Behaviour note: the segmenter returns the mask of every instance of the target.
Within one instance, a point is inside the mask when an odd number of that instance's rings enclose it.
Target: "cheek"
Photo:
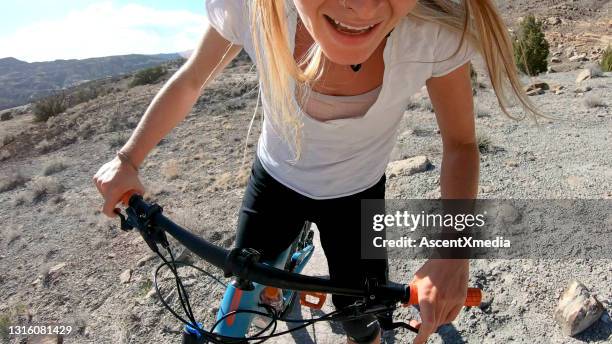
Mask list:
[[[407,15],[416,7],[417,1],[418,0],[390,0],[390,4],[393,10],[394,16],[399,17],[403,17]]]

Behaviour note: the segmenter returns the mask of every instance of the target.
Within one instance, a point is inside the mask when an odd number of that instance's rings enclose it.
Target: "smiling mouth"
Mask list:
[[[370,25],[360,26],[354,26],[343,23],[324,14],[325,19],[338,31],[345,34],[352,35],[360,35],[372,31],[372,29],[376,27],[379,23],[374,24]]]

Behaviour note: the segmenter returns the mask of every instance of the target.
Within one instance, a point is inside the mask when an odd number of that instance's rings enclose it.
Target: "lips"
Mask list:
[[[327,15],[324,15],[325,19],[338,31],[345,34],[352,35],[360,35],[372,31],[372,29],[380,23],[369,24],[363,25],[354,25],[348,24],[333,18]]]

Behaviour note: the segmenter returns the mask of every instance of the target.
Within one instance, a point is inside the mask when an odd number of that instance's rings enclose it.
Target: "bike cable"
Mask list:
[[[208,341],[215,344],[237,344],[241,343],[256,344],[262,343],[269,339],[284,335],[301,329],[309,326],[321,321],[339,321],[356,318],[356,316],[350,314],[350,309],[357,306],[355,304],[320,316],[315,318],[305,319],[301,319],[281,318],[276,310],[266,305],[260,304],[268,313],[254,310],[240,309],[229,312],[218,319],[209,331],[200,327],[194,316],[187,291],[178,272],[178,267],[190,267],[204,274],[226,288],[226,285],[219,278],[201,268],[189,263],[181,261],[176,261],[169,247],[166,247],[170,258],[169,259],[159,252],[156,252],[163,261],[155,270],[153,283],[159,300],[166,309],[178,320],[194,329]],[[224,336],[213,332],[215,328],[223,321],[229,317],[238,315],[239,314],[249,314],[258,315],[270,318],[270,323],[264,328],[252,335],[243,338]],[[187,319],[178,314],[166,301],[163,296],[159,287],[158,280],[159,271],[164,267],[168,267],[174,277],[179,301]],[[276,332],[279,320],[286,323],[298,323],[299,325],[284,331]]]

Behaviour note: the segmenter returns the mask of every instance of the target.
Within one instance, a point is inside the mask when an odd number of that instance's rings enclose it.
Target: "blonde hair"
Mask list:
[[[301,132],[302,124],[298,107],[294,100],[293,82],[299,87],[306,87],[321,75],[323,59],[322,49],[315,43],[302,60],[296,62],[289,45],[289,37],[285,4],[286,0],[251,0],[251,33],[261,36],[253,38],[255,55],[263,88],[268,93],[272,108],[277,109],[268,115],[267,119],[272,121],[285,141],[294,148],[295,158],[299,159],[301,151]],[[511,40],[503,20],[491,0],[463,0],[458,3],[452,0],[419,0],[409,16],[423,20],[438,23],[463,35],[455,53],[459,52],[465,40],[474,45],[481,54],[485,63],[488,75],[502,111],[511,118],[520,119],[510,114],[508,109],[516,99],[526,112],[535,118],[541,115],[523,89],[513,55]]]

